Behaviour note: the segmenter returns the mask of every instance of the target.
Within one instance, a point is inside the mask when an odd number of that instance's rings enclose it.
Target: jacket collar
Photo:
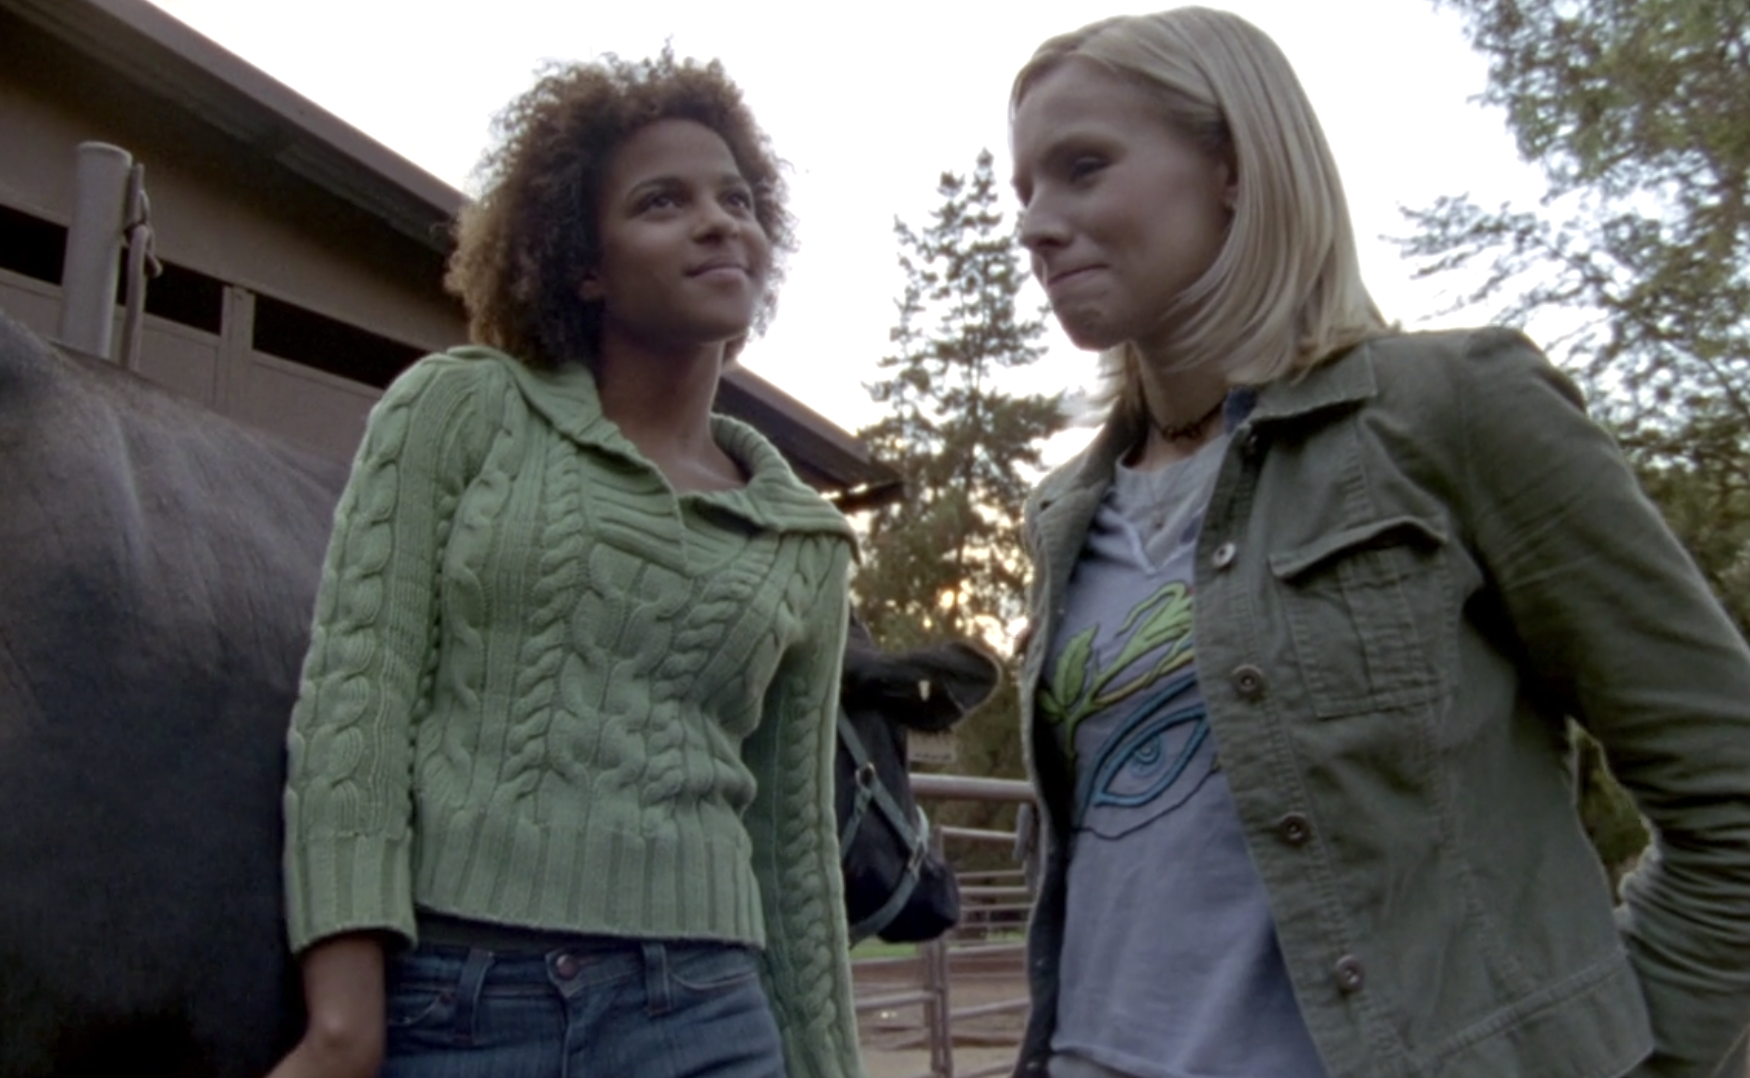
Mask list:
[[[834,533],[854,541],[855,534],[842,514],[814,490],[799,480],[778,450],[754,428],[734,418],[714,413],[710,418],[712,434],[719,446],[751,476],[742,489],[683,495],[734,514],[765,530]],[[641,469],[657,469],[603,412],[593,373],[577,363],[554,370],[535,370],[501,351],[484,346],[472,345],[451,350],[453,354],[472,359],[497,361],[508,370],[523,399],[560,435],[587,449]]]
[[[1046,477],[1035,496],[1036,523],[1046,558],[1045,569],[1053,586],[1067,579],[1093,516],[1112,479],[1117,462],[1143,434],[1142,424],[1133,417],[1110,417],[1086,449]],[[1229,430],[1287,422],[1357,404],[1378,395],[1370,346],[1366,343],[1306,371],[1256,388],[1241,388],[1231,392],[1225,416]]]
[[[1374,398],[1378,392],[1373,367],[1372,349],[1367,342],[1301,373],[1290,375],[1257,389],[1257,403],[1250,416],[1252,423],[1261,424],[1293,419],[1359,403]]]

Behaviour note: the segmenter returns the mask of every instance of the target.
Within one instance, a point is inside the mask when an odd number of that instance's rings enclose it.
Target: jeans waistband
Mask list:
[[[566,932],[495,923],[423,911],[417,912],[416,921],[421,943],[480,949],[502,953],[538,955],[561,949],[576,952],[636,949],[641,941],[617,937]]]

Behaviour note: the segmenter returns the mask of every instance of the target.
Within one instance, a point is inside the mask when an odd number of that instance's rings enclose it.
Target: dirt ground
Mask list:
[[[931,1074],[929,1053],[925,1050],[866,1049],[863,1056],[868,1078],[927,1078]],[[985,1075],[991,1078],[1006,1078],[1012,1071],[1015,1055],[1014,1049],[957,1046],[954,1055],[954,1078],[971,1078],[975,1075]]]

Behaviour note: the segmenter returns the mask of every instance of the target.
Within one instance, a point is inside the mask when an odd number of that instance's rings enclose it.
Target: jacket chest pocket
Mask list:
[[[1451,601],[1445,534],[1438,526],[1411,516],[1394,516],[1342,529],[1290,550],[1274,552],[1268,557],[1303,678],[1317,718],[1327,718],[1408,708],[1427,703],[1442,694],[1448,668],[1440,653],[1443,641],[1450,640],[1456,612]]]

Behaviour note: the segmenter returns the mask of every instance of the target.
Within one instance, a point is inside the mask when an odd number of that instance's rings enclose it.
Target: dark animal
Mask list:
[[[953,871],[931,852],[927,819],[914,802],[907,776],[906,730],[943,731],[986,700],[1001,676],[995,660],[979,648],[959,641],[892,655],[879,651],[861,621],[853,617],[844,662],[835,782],[849,926],[853,941],[873,934],[892,942],[930,940],[942,934],[959,920],[959,891]]]
[[[327,530],[345,470],[227,421],[106,364],[62,356],[0,314],[0,1077],[154,1075],[223,1078],[263,1075],[302,1028],[297,972],[284,946],[279,859],[284,740]],[[903,772],[902,741],[882,723],[926,682],[942,687],[925,702],[933,723],[984,695],[953,677],[941,682],[928,655],[890,656],[855,648],[848,658],[846,716],[873,757],[875,775],[904,815],[917,816]],[[884,904],[913,856],[891,829],[859,824],[846,869],[850,910]],[[949,872],[927,857],[890,931],[914,934],[951,923],[957,900]]]

